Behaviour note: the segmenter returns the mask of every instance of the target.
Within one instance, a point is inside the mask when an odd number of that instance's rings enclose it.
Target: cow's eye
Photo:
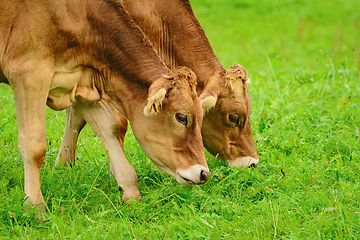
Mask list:
[[[182,113],[176,113],[176,114],[175,116],[177,121],[182,124],[186,126],[187,126],[188,122],[187,115],[186,115]]]
[[[238,125],[239,123],[239,116],[237,115],[230,114],[229,113],[228,118],[230,122],[235,124]]]

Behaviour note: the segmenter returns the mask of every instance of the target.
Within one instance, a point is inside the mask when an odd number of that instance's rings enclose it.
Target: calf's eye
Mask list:
[[[230,122],[235,124],[239,124],[239,116],[237,115],[229,114],[228,118]]]
[[[188,120],[186,115],[182,113],[176,113],[175,117],[178,122],[186,126],[188,124]]]

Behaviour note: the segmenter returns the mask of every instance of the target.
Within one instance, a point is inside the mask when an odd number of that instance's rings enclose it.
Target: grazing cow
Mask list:
[[[40,189],[39,172],[46,153],[45,108],[46,104],[53,109],[60,110],[71,106],[85,118],[98,135],[103,130],[111,133],[111,139],[102,134],[102,139],[108,149],[114,148],[121,152],[118,141],[113,142],[113,136],[123,136],[123,124],[111,112],[117,112],[128,119],[139,144],[156,166],[176,177],[178,182],[200,184],[207,181],[209,173],[204,153],[201,135],[202,109],[201,104],[196,95],[196,76],[191,70],[185,67],[169,70],[156,53],[142,32],[131,20],[120,4],[113,0],[15,0],[0,2],[0,80],[11,85],[15,97],[19,138],[19,146],[24,162],[25,193],[28,197],[28,203],[37,204],[44,210],[44,200]],[[124,190],[123,201],[131,197],[140,198],[137,186],[137,175],[122,153],[122,157],[111,163],[117,171],[115,176],[120,188]]]
[[[233,66],[228,71],[222,66],[213,51],[204,32],[196,18],[188,1],[184,0],[121,0],[122,4],[136,24],[140,27],[153,45],[159,55],[169,68],[173,69],[178,66],[188,66],[197,74],[197,89],[204,111],[202,134],[204,145],[211,154],[227,161],[230,166],[243,167],[257,165],[259,161],[253,138],[250,121],[252,106],[247,85],[248,80],[245,69],[238,65]],[[71,117],[69,117],[62,144],[57,159],[57,164],[62,156],[65,164],[75,159],[75,148],[78,134],[85,123],[78,117],[79,125],[71,124]],[[125,118],[122,122],[126,124]],[[76,115],[76,111],[71,114]]]

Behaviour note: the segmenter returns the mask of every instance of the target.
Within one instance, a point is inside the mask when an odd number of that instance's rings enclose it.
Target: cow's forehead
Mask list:
[[[196,94],[196,88],[194,87],[185,80],[183,79],[179,80],[173,80],[172,87],[169,92],[168,95],[170,98],[177,99],[180,101],[189,102],[189,103],[194,102],[195,99],[197,95]]]
[[[221,98],[223,99],[219,99],[219,101],[216,107],[218,109],[215,111],[219,111],[219,113],[224,114],[226,115],[230,113],[234,114],[247,115],[247,106],[246,101],[233,98],[227,99],[229,98]]]
[[[165,108],[167,106],[176,111],[184,111],[188,112],[193,113],[196,111],[196,107],[195,101],[199,101],[194,92],[190,90],[190,88],[188,84],[182,84],[179,82],[175,83],[177,84],[173,84],[172,88],[168,91],[165,98],[163,102]]]
[[[237,64],[229,68],[225,73],[224,78],[225,87],[226,87],[230,90],[231,94],[235,96],[235,98],[241,98],[245,96],[245,91],[246,85],[244,82],[248,80],[246,71],[241,65]]]
[[[245,115],[247,113],[248,99],[246,98],[245,91],[246,90],[243,85],[244,84],[239,84],[237,83],[233,85],[232,84],[233,88],[232,89],[228,88],[224,88],[223,92],[219,98],[217,103],[216,106],[220,112],[225,113],[231,112],[235,112],[239,114],[243,114]]]
[[[245,98],[246,86],[241,79],[235,79],[231,78],[230,80],[229,78],[224,81],[224,85],[221,89],[220,96],[222,98],[228,99],[229,102],[246,101],[244,100]]]

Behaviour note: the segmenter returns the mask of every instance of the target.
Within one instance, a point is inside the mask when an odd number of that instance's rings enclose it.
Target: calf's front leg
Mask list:
[[[56,157],[55,166],[59,165],[60,161],[62,160],[64,165],[71,165],[75,164],[75,154],[77,145],[78,137],[81,131],[86,124],[85,120],[79,112],[75,111],[73,107],[66,108],[66,125],[62,141],[57,158]]]
[[[45,204],[40,185],[40,168],[44,160],[46,152],[45,108],[50,85],[51,73],[38,71],[36,75],[27,69],[23,71],[19,70],[14,73],[9,73],[7,77],[14,93],[16,104],[17,119],[19,136],[19,147],[24,163],[24,190],[28,198],[26,202],[32,206],[39,204],[39,208],[45,213]],[[42,64],[37,64],[33,67],[28,69],[49,69],[45,66],[42,66]]]
[[[135,198],[136,200],[140,200],[140,196],[137,184],[137,176],[135,171],[125,156],[123,146],[124,138],[127,128],[127,119],[114,109],[112,109],[102,100],[96,102],[79,101],[74,106],[75,111],[83,117],[97,136],[99,136],[109,156],[110,162],[110,169],[115,177],[118,184],[119,188],[123,190],[124,194],[122,198],[123,201],[127,201],[131,198]],[[71,134],[77,134],[74,130]]]

